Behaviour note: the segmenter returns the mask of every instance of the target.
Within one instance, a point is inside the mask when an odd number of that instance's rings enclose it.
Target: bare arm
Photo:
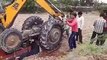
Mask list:
[[[74,21],[71,22],[73,23],[69,23],[67,20],[67,24],[70,26],[74,26],[76,23],[75,19]]]

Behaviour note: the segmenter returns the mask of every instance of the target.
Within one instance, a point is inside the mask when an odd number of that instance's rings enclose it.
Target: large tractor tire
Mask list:
[[[33,32],[34,33],[39,33],[40,35],[40,30],[38,32],[38,27],[39,28],[41,29],[41,28],[43,21],[40,17],[34,16],[32,16],[30,17],[25,20],[23,26],[22,24],[22,29],[24,40],[29,40],[30,36],[29,38],[29,34],[32,34],[32,32],[33,31],[29,32],[25,32],[28,30],[30,30],[36,27],[37,27],[37,30],[36,28],[35,32]],[[36,38],[35,40],[37,40]]]
[[[32,29],[33,26],[40,25],[44,22],[43,21],[40,17],[34,16],[32,16],[30,17],[25,20],[23,25],[22,26],[22,30],[27,30]]]
[[[0,22],[0,35],[5,29],[5,28]]]
[[[1,49],[7,53],[11,53],[19,49],[20,49],[22,42],[22,36],[20,32],[16,29],[12,29],[11,27],[11,29],[7,29],[3,31],[0,35],[0,45]]]
[[[43,24],[42,31],[40,37],[40,44],[44,51],[45,50],[49,50],[47,51],[55,50],[58,46],[62,40],[63,32],[63,28],[62,24],[63,26],[62,21],[56,20],[50,20],[48,21]]]

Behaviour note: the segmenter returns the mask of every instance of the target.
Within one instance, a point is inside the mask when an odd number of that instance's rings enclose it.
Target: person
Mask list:
[[[19,59],[17,60],[22,60],[26,57],[36,54],[38,54],[40,51],[40,47],[36,41],[35,41],[31,43],[31,50],[30,50],[27,52],[21,55]]]
[[[91,35],[91,40],[90,44],[92,44],[95,40],[96,35],[98,37],[96,43],[96,45],[101,45],[105,43],[102,41],[105,41],[101,38],[103,38],[103,34],[104,28],[106,22],[105,18],[106,20],[106,16],[103,12],[103,14],[100,14],[100,19],[99,19],[95,21],[93,27],[94,25],[94,30],[92,36]]]
[[[74,10],[68,10],[70,11],[66,13],[68,14],[65,14],[62,16],[64,24],[64,31],[66,32],[67,38],[69,38],[71,33],[71,32],[70,28],[66,22],[66,21],[70,19],[70,13],[74,12],[72,11]]]
[[[69,37],[69,31],[70,27],[68,26],[66,22],[67,20],[68,18],[69,20],[68,15],[65,15],[64,19],[63,17],[64,25],[64,29],[66,33],[67,37]]]
[[[97,43],[99,45],[103,45],[104,44],[106,39],[107,39],[107,12],[105,12],[103,18],[104,16],[104,18],[106,21],[104,25],[103,32],[103,34],[98,38]]]
[[[79,43],[83,43],[82,38],[83,38],[82,33],[82,31],[84,23],[84,17],[81,15],[84,14],[80,11],[79,13],[78,11],[77,23],[78,21],[78,26],[77,39],[76,39]]]
[[[72,51],[72,49],[76,48],[76,40],[75,36],[76,38],[76,34],[78,31],[78,27],[76,18],[77,14],[75,12],[71,12],[73,13],[70,13],[70,19],[67,20],[67,24],[69,25],[72,32],[69,38],[69,41],[68,41],[70,49],[69,51]]]

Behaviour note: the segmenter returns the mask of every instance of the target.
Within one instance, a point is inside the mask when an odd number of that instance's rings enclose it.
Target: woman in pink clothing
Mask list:
[[[73,13],[70,14],[71,18],[67,20],[67,23],[70,27],[72,32],[69,39],[68,43],[69,43],[70,50],[73,50],[71,49],[76,48],[76,34],[78,31],[78,27],[76,18],[77,14],[73,12]]]

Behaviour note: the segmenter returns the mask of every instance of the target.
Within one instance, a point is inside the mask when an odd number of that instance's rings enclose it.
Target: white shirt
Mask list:
[[[65,15],[64,19],[63,17],[64,27],[65,29],[69,29],[70,28],[66,22],[67,20],[67,15]]]
[[[82,15],[81,17],[77,17],[78,28],[83,29],[84,21],[84,17]]]
[[[64,30],[69,29],[69,38],[71,33],[72,33],[70,27],[71,26],[68,26],[67,22],[66,24],[67,19],[67,15],[65,15],[64,19],[63,17],[64,26]]]
[[[102,18],[99,19],[94,22],[94,31],[98,33],[103,33],[103,29],[106,23],[106,21]]]

